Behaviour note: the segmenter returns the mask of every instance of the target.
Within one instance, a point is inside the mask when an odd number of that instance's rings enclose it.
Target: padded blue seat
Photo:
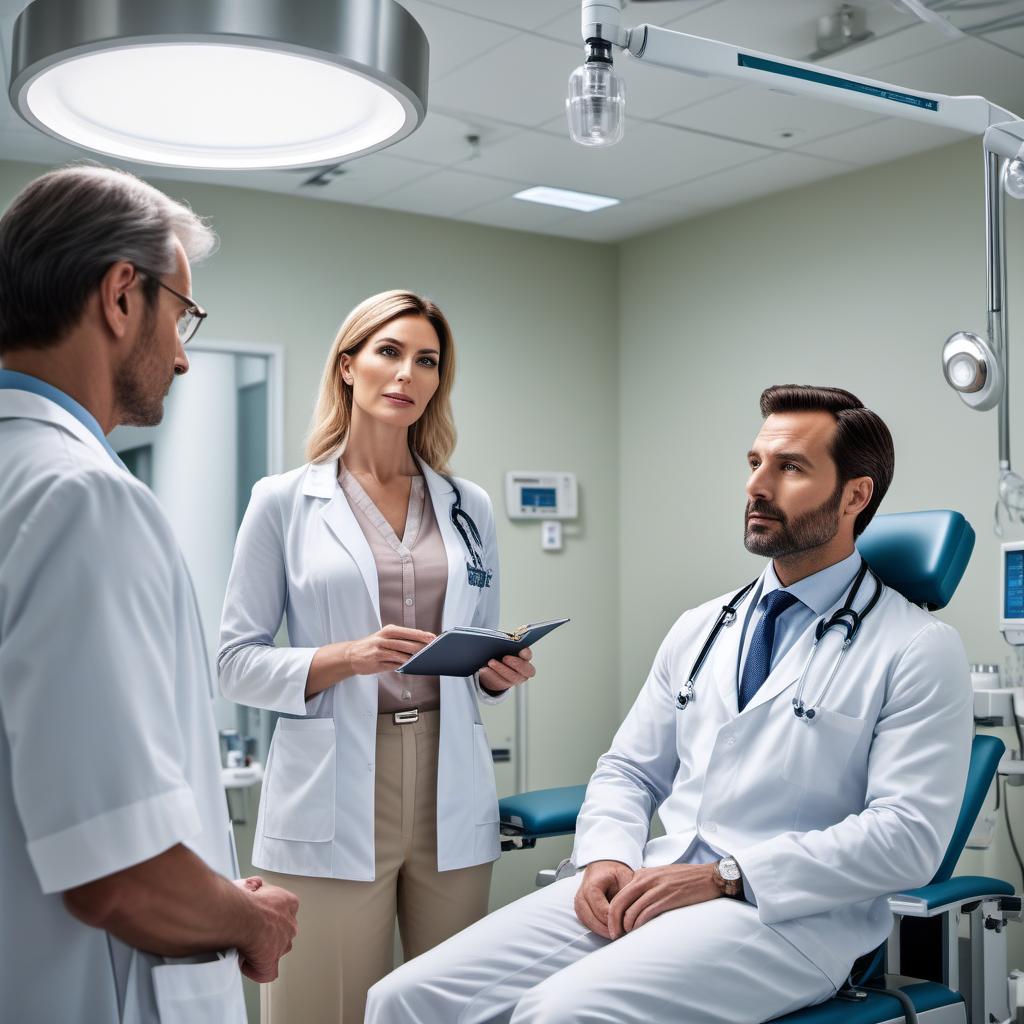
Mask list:
[[[774,1022],[786,1022],[790,1024],[883,1024],[893,1020],[902,1021],[904,1017],[902,1004],[898,999],[883,992],[871,992],[864,998],[855,1001],[836,997],[819,1004],[776,1018]],[[898,987],[910,998],[918,1014],[941,1007],[963,1003],[962,997],[945,986],[935,982],[909,982]]]

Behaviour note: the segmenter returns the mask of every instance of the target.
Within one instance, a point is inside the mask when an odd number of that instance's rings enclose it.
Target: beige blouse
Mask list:
[[[391,624],[440,633],[448,578],[447,554],[423,477],[413,477],[404,535],[401,540],[367,493],[342,462],[340,466],[339,481],[357,521],[371,549],[377,568],[381,625]],[[415,708],[423,711],[440,709],[440,679],[436,676],[409,676],[386,671],[378,675],[378,713],[390,713]]]

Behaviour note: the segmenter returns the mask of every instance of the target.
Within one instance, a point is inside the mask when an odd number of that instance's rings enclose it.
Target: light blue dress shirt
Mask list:
[[[0,390],[19,390],[34,394],[52,401],[71,415],[90,431],[100,442],[117,465],[124,467],[123,463],[108,441],[99,423],[86,408],[59,389],[36,377],[16,371],[0,369]]]

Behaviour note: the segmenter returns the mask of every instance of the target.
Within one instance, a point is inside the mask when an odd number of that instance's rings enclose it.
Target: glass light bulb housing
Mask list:
[[[1024,161],[1018,156],[1007,165],[1004,181],[1004,186],[1006,193],[1015,199],[1024,199]]]
[[[588,61],[572,72],[569,79],[566,107],[571,138],[577,143],[589,146],[609,146],[621,141],[624,131],[625,82],[610,63],[603,61]]]
[[[158,5],[129,0],[33,0],[16,21],[10,99],[23,118],[38,129],[74,145],[130,162],[182,167],[237,170],[319,166],[363,155],[399,141],[418,127],[426,112],[428,45],[420,25],[395,0],[310,0],[300,5],[283,0],[238,3],[231,0],[180,0]]]

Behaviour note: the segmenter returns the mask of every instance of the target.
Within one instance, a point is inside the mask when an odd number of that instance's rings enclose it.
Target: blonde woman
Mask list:
[[[455,371],[450,325],[435,304],[407,291],[389,291],[365,300],[346,318],[329,353],[308,448],[308,465],[257,483],[238,537],[223,615],[219,667],[222,690],[229,699],[282,713],[269,751],[252,861],[272,879],[283,878],[301,900],[299,935],[278,979],[263,991],[263,1021],[275,1024],[361,1023],[367,989],[391,969],[396,918],[407,960],[425,951],[486,914],[492,863],[500,853],[493,763],[477,702],[497,702],[534,673],[529,650],[490,665],[471,678],[409,677],[393,671],[444,629],[459,625],[497,626],[499,599],[496,543],[491,503],[482,488],[446,475],[456,436],[449,402]],[[287,618],[289,646],[273,645],[283,617]]]

